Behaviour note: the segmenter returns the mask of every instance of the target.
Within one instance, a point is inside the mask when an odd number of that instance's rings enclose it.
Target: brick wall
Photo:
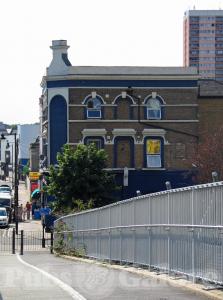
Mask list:
[[[141,143],[135,144],[134,148],[135,160],[135,167],[140,169],[144,167],[144,150],[142,130],[151,127],[138,123],[138,108],[137,103],[133,104],[127,99],[119,99],[113,106],[112,103],[117,96],[120,95],[123,89],[80,89],[77,88],[69,90],[69,120],[69,143],[78,143],[83,140],[82,129],[106,129],[109,136],[113,139],[112,129],[135,129],[136,133],[141,139]],[[191,166],[191,160],[194,154],[197,144],[197,139],[191,136],[169,131],[168,129],[173,129],[196,135],[198,132],[198,122],[152,122],[146,122],[156,127],[163,127],[167,129],[165,138],[166,142],[164,148],[164,157],[165,167],[169,169],[183,169]],[[164,100],[164,120],[198,120],[197,94],[197,89],[165,89],[156,90],[157,94]],[[96,91],[103,98],[106,103],[103,107],[104,116],[103,120],[89,120],[78,122],[78,120],[84,120],[85,116],[84,111],[87,107],[81,105],[83,101],[92,91]],[[125,140],[124,146],[120,143],[117,147],[119,155],[117,159],[118,167],[123,168],[125,165],[130,166],[130,147]],[[141,97],[140,119],[144,121],[144,109],[143,102],[145,98],[153,93],[155,89],[135,89],[134,94]],[[108,167],[114,167],[114,145],[106,142],[105,149],[109,156]],[[122,155],[121,148],[125,147],[125,155]],[[116,113],[117,121],[112,122]],[[132,120],[130,120],[130,108],[132,112]],[[129,122],[124,122],[121,120],[129,120]]]

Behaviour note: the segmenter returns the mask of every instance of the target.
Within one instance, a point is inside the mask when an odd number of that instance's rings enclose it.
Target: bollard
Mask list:
[[[20,255],[23,255],[24,239],[24,232],[25,231],[21,230],[21,238],[20,251]]]
[[[13,228],[12,237],[12,254],[15,254],[15,228]]]

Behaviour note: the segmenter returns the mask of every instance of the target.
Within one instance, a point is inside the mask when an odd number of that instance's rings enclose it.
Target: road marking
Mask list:
[[[24,261],[19,254],[17,254],[17,258],[20,262],[26,266],[27,266],[41,273],[45,276],[52,280],[53,282],[66,292],[73,298],[71,299],[80,300],[88,300],[85,298],[70,286],[65,283],[56,277],[45,271]]]

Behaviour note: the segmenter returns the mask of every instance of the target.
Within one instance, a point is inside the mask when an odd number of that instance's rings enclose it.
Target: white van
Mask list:
[[[6,208],[2,207],[0,207],[0,227],[8,227],[9,219],[8,217]]]

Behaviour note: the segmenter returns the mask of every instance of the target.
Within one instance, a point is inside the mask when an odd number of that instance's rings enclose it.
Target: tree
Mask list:
[[[203,135],[203,139],[201,141],[198,146],[197,156],[194,163],[198,169],[197,178],[198,183],[205,183],[212,182],[212,172],[217,172],[219,180],[223,180],[223,127],[220,127],[219,130],[212,133],[209,132]]]
[[[64,208],[71,208],[80,207],[81,200],[84,207],[88,207],[92,202],[94,207],[102,206],[113,201],[111,195],[115,188],[114,178],[108,171],[104,170],[106,167],[107,156],[104,150],[97,150],[95,144],[88,145],[78,145],[75,151],[70,145],[65,145],[62,150],[62,152],[57,155],[58,166],[51,166],[50,169],[48,193],[56,197],[57,203],[57,207]]]

